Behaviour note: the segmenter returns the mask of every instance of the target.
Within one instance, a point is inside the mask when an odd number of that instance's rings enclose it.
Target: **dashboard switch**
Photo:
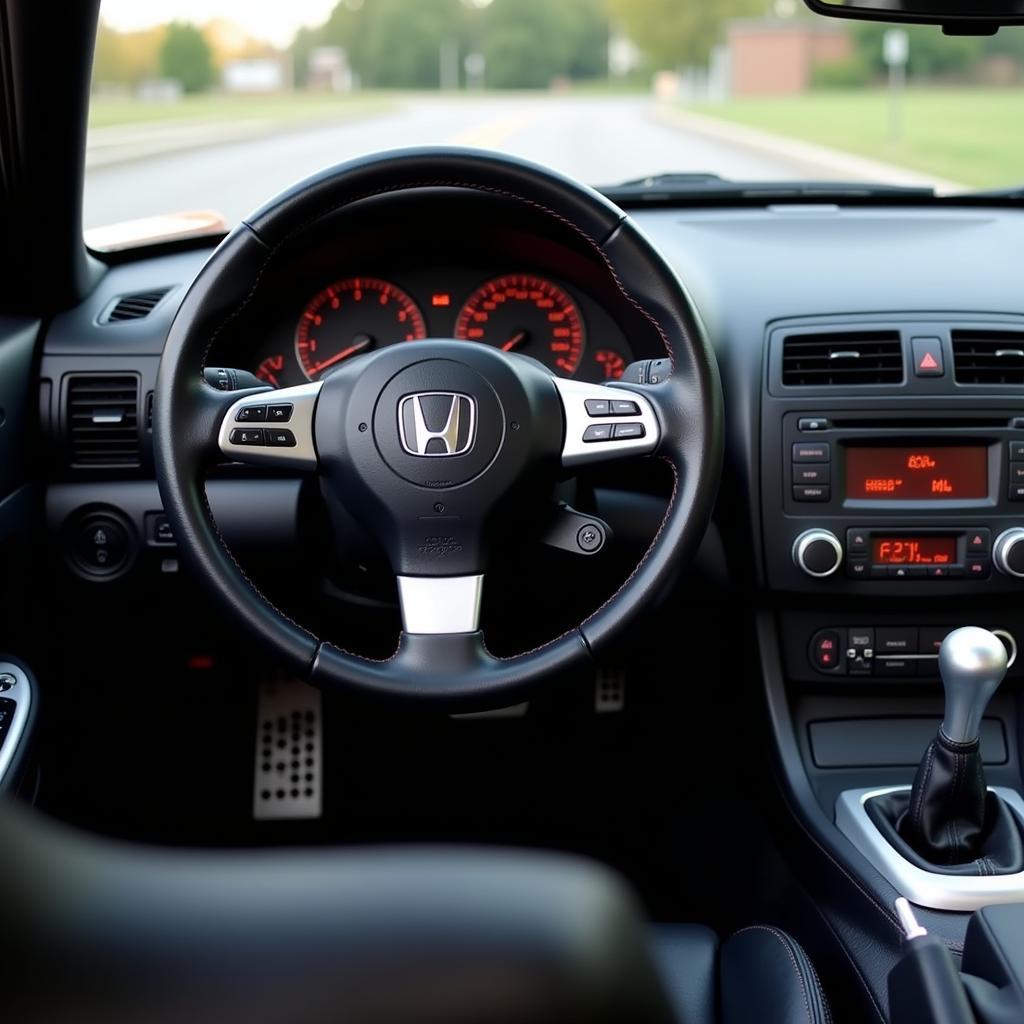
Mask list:
[[[798,420],[798,430],[802,432],[812,432],[825,430],[830,427],[830,422],[827,418],[821,417],[803,417]]]
[[[792,462],[797,463],[826,463],[830,461],[830,444],[826,442],[795,442],[792,447]]]
[[[794,464],[793,469],[793,483],[798,484],[828,484],[830,480],[830,464]]]
[[[944,375],[943,353],[941,339],[937,337],[913,337],[911,341],[915,377],[940,377]]]
[[[839,659],[840,654],[839,646],[840,642],[839,633],[829,630],[816,635],[812,645],[812,653],[814,664],[819,670],[829,672],[836,670],[840,663]]]
[[[826,502],[830,501],[830,487],[827,485],[795,485],[793,488],[793,497],[795,501],[802,502]]]

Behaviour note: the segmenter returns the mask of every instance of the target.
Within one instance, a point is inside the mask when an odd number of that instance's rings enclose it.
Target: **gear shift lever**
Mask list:
[[[939,667],[945,691],[945,714],[937,735],[927,749],[914,779],[909,805],[897,828],[901,836],[930,864],[946,866],[979,864],[978,873],[997,873],[980,863],[1002,859],[982,849],[993,835],[997,820],[1008,812],[986,787],[979,740],[981,722],[988,703],[1002,681],[1007,668],[1007,654],[999,638],[987,630],[967,626],[950,633],[943,642],[939,654]],[[1012,828],[1014,857],[1019,856],[1019,837]]]
[[[986,630],[975,627],[963,627],[949,634],[942,643],[939,655],[939,669],[945,692],[945,713],[941,727],[945,737],[956,743],[970,743],[978,739],[983,714],[1005,675],[1007,668],[1007,654],[1004,645],[996,635]]]

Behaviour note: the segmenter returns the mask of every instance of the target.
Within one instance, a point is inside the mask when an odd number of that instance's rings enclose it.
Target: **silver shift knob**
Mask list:
[[[984,712],[1003,679],[1007,669],[1007,652],[1001,640],[990,631],[976,627],[963,627],[952,632],[944,640],[940,649],[938,662],[945,693],[945,714],[941,729],[949,739],[958,742],[971,742],[978,737]]]

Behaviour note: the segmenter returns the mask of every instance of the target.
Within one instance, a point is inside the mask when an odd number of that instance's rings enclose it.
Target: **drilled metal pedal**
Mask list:
[[[260,685],[256,728],[253,815],[256,820],[319,818],[322,813],[322,719],[321,692],[303,682],[294,680],[276,680]]]

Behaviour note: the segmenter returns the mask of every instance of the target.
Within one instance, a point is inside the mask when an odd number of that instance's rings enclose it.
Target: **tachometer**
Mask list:
[[[564,290],[552,282],[536,276],[519,274],[500,277],[485,283],[465,303],[456,321],[455,336],[460,339],[483,342],[508,351],[518,351],[542,361],[563,375],[573,375],[579,367],[584,348],[584,327],[577,305]]]
[[[312,298],[301,314],[295,333],[295,354],[304,374],[310,381],[347,359],[378,346],[425,338],[427,331],[422,313],[410,296],[393,284],[376,278],[354,277],[333,283]]]

